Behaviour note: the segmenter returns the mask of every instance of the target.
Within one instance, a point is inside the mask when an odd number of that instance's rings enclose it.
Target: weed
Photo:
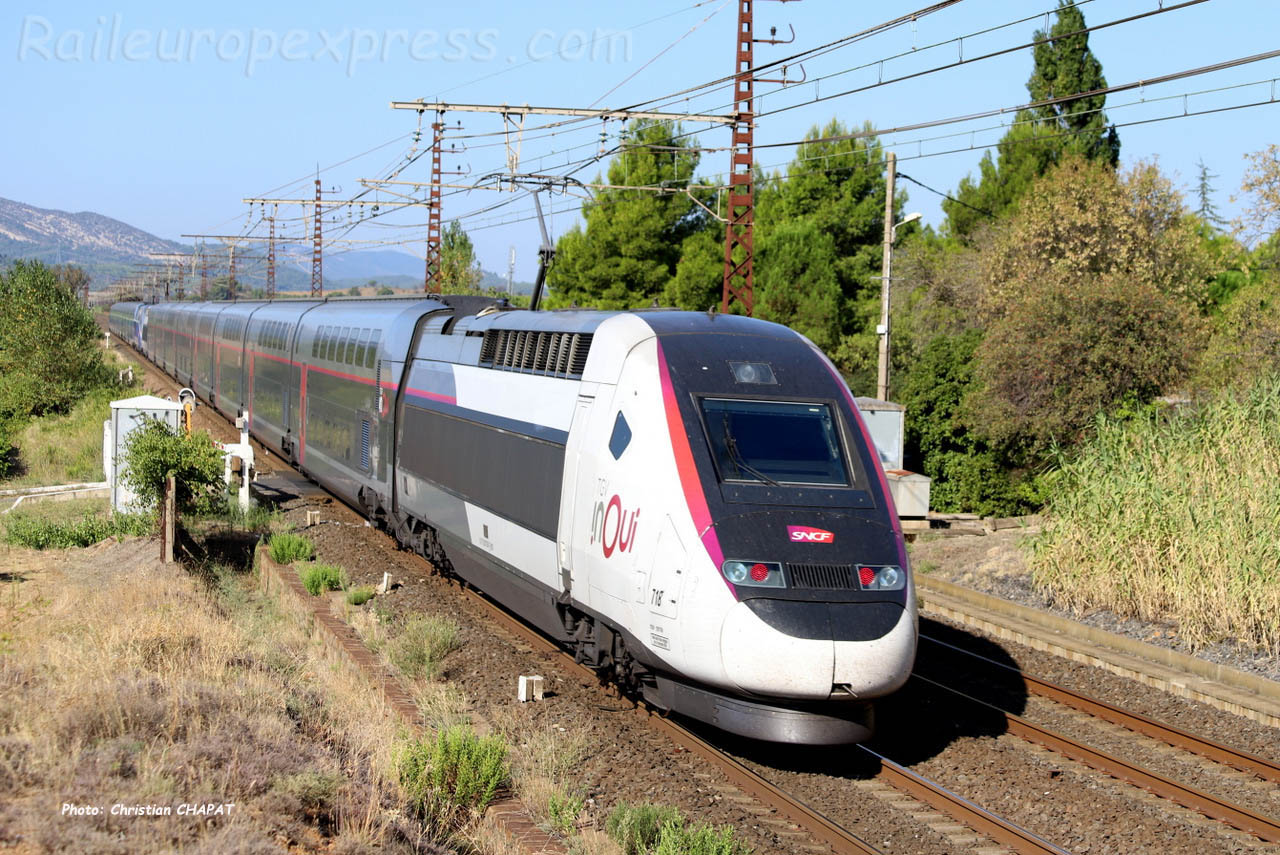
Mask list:
[[[584,806],[584,802],[582,798],[565,794],[553,793],[548,800],[548,812],[552,828],[563,837],[568,837],[572,834],[576,821]]]
[[[337,775],[309,769],[276,779],[275,788],[296,798],[306,810],[317,813],[326,813],[332,810],[342,779]]]
[[[657,844],[653,851],[653,855],[748,855],[751,849],[735,838],[733,829],[728,826],[718,828],[703,824],[694,827],[690,827],[676,821],[667,821],[662,826]]]
[[[303,536],[287,532],[273,534],[268,543],[269,554],[272,560],[279,564],[287,565],[299,561],[311,560],[315,555],[315,546],[310,540]]]
[[[57,520],[15,513],[5,522],[4,539],[6,543],[38,550],[53,548],[82,548],[99,542],[113,536],[142,536],[150,533],[154,524],[153,516],[146,514],[116,514],[109,518],[85,516],[77,520]]]
[[[606,821],[606,831],[622,848],[624,855],[649,855],[658,843],[664,826],[672,823],[683,826],[684,820],[679,810],[673,807],[644,803],[633,805],[623,802],[615,806]]]
[[[442,662],[447,654],[461,647],[458,624],[451,619],[428,615],[416,615],[408,620],[387,647],[387,653],[393,665],[407,675],[414,678],[434,679],[438,673]]]
[[[284,519],[278,508],[251,500],[248,509],[241,510],[237,498],[228,494],[210,518],[224,522],[230,527],[246,531],[264,533],[270,532]]]
[[[298,571],[304,586],[311,595],[317,596],[326,591],[343,589],[346,583],[345,572],[342,568],[335,565],[318,563],[301,568]]]
[[[347,603],[354,606],[362,606],[374,597],[375,590],[372,586],[366,585],[351,589],[347,592],[346,599]]]
[[[434,741],[417,740],[401,747],[396,764],[400,782],[411,809],[429,826],[442,830],[457,829],[472,816],[481,814],[492,800],[498,788],[508,782],[507,747],[501,738],[493,736],[479,737],[469,727],[455,726],[438,733]]]

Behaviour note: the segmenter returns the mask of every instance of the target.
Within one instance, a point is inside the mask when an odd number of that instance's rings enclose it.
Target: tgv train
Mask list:
[[[831,745],[863,740],[872,733],[873,699],[897,690],[912,671],[918,618],[904,542],[879,459],[847,387],[829,361],[804,337],[782,326],[739,316],[667,311],[516,311],[488,299],[438,298],[114,305],[110,328],[226,416],[247,416],[253,436],[442,568],[463,578],[573,649],[577,658],[656,705],[750,738]]]

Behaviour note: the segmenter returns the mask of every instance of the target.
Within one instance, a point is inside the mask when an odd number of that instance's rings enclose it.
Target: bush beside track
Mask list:
[[[1125,617],[1177,622],[1182,639],[1195,646],[1232,638],[1247,646],[1280,651],[1280,378],[1279,374],[1256,382],[1251,388],[1192,406],[1183,411],[1128,421],[1099,419],[1093,436],[1077,456],[1063,464],[1042,537],[1030,562],[1036,583],[1059,604],[1078,610],[1105,608]]]

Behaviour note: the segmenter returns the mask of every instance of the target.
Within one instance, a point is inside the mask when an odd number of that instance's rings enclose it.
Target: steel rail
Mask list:
[[[636,715],[683,748],[717,766],[731,784],[762,803],[776,809],[779,815],[827,845],[838,855],[880,855],[881,851],[794,797],[781,790],[753,771],[693,733],[642,702],[635,707]],[[566,651],[480,592],[468,587],[464,593],[481,605],[510,632],[539,650],[570,658]],[[598,679],[596,672],[582,663],[568,662],[574,670],[593,679]]]
[[[994,842],[1006,846],[1023,855],[1070,855],[1070,852],[998,816],[862,745],[861,749],[878,759],[881,765],[881,774],[892,786],[949,815],[958,821],[991,838]]]
[[[1182,730],[1026,673],[1016,668],[955,645],[921,634],[920,639],[978,660],[990,668],[999,669],[1017,674],[1030,694],[1045,698],[1176,747],[1274,783],[1280,783],[1280,765],[1270,760]]]
[[[1268,842],[1280,842],[1280,823],[1195,788],[1177,782],[1085,744],[1045,729],[1015,714],[959,690],[917,674],[913,678],[999,713],[1003,716],[1009,733],[1036,744],[1163,798],[1246,832]]]

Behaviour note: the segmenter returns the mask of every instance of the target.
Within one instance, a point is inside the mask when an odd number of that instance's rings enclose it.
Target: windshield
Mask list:
[[[727,481],[754,481],[773,485],[786,484],[849,486],[848,470],[831,410],[828,404],[706,398],[700,402],[711,447],[721,479]]]

